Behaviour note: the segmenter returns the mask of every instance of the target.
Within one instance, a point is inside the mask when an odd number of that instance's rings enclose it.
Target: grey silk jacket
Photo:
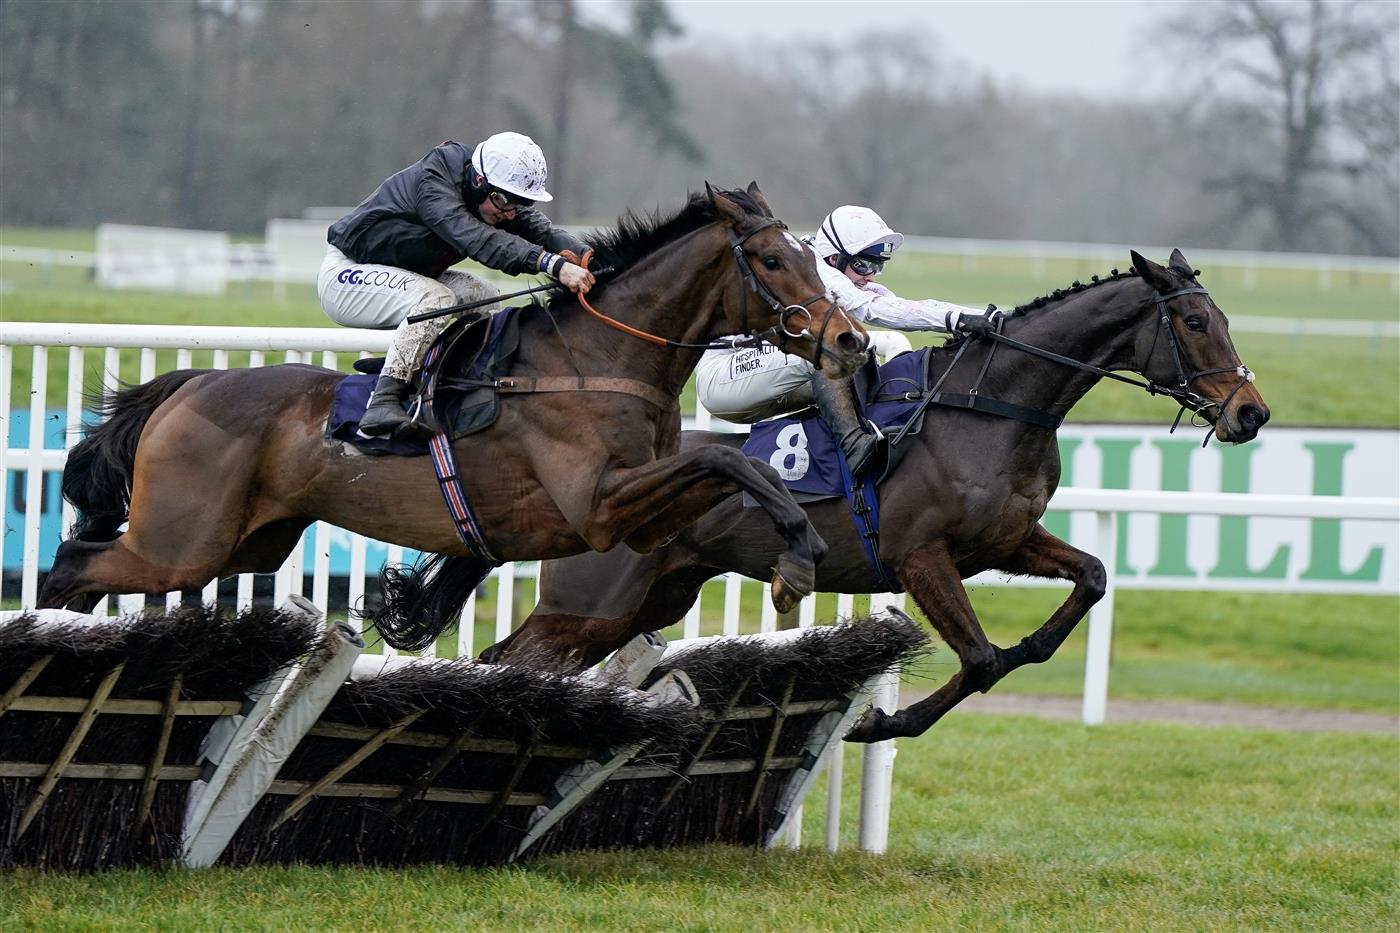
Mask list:
[[[533,208],[519,210],[514,218],[494,227],[481,221],[478,208],[486,193],[474,185],[475,172],[470,161],[472,148],[449,140],[430,151],[423,159],[385,179],[369,197],[329,229],[328,242],[356,262],[388,265],[435,278],[465,257],[507,274],[536,273],[542,249],[556,254],[567,248],[581,255],[585,244]]]

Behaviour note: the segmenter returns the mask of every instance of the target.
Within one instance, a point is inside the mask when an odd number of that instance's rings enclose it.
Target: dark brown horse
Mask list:
[[[911,446],[895,472],[880,486],[879,554],[961,662],[961,669],[929,698],[891,715],[874,709],[848,737],[859,742],[921,734],[967,695],[988,689],[1013,669],[1047,660],[1105,590],[1104,565],[1055,537],[1038,523],[1059,480],[1060,466],[1055,429],[959,408],[930,407],[921,430],[900,442]],[[947,376],[942,392],[967,395],[986,365],[977,395],[1061,417],[1109,370],[1133,370],[1213,423],[1215,437],[1224,442],[1248,442],[1268,419],[1268,411],[1236,355],[1224,315],[1199,285],[1184,257],[1175,251],[1166,269],[1132,253],[1134,272],[1078,286],[1019,309],[1005,320],[1004,337],[1062,357],[1055,359],[991,339],[949,344],[935,354],[931,376]],[[736,495],[712,510],[675,541],[645,556],[621,552],[584,555],[543,564],[540,602],[519,631],[487,653],[492,659],[518,657],[561,667],[588,665],[642,631],[661,629],[682,619],[707,579],[729,570],[763,580],[782,543]],[[960,581],[987,569],[1074,582],[1070,596],[1038,630],[1006,650],[988,642]],[[809,519],[832,548],[817,571],[820,591],[867,593],[890,589],[866,558],[845,500],[830,499],[806,505]],[[734,449],[743,435],[684,432],[683,450]]]
[[[656,546],[740,488],[762,502],[787,546],[774,577],[775,600],[788,605],[810,591],[824,546],[774,472],[729,449],[715,448],[678,453],[679,395],[707,342],[717,336],[760,332],[831,373],[846,373],[864,358],[869,339],[863,329],[826,296],[810,252],[775,220],[755,184],[746,191],[708,192],[668,219],[624,216],[616,230],[591,237],[596,261],[618,272],[589,296],[603,313],[674,344],[661,345],[626,334],[584,313],[571,295],[521,311],[520,346],[510,376],[541,391],[502,396],[495,426],[454,445],[459,471],[494,561],[553,558],[624,543],[643,551]],[[296,364],[244,370],[172,372],[107,401],[108,419],[73,449],[64,472],[63,491],[81,514],[72,539],[61,544],[40,596],[39,606],[89,608],[104,593],[149,593],[195,589],[220,576],[277,570],[309,523],[318,519],[392,543],[449,557],[450,573],[436,582],[468,593],[493,564],[464,545],[445,506],[429,457],[370,457],[323,434],[333,390],[341,374]],[[388,642],[403,647],[423,646],[455,619],[429,612],[441,593],[400,587],[390,612],[375,618]]]

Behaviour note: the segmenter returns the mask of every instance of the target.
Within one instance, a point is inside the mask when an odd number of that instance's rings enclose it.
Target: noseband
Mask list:
[[[1159,393],[1170,395],[1182,405],[1172,427],[1173,432],[1178,425],[1183,414],[1188,408],[1195,414],[1211,408],[1218,408],[1222,413],[1238,391],[1245,385],[1254,381],[1254,373],[1245,365],[1207,369],[1196,369],[1193,362],[1189,374],[1187,367],[1189,359],[1174,326],[1167,305],[1171,299],[1188,294],[1209,294],[1204,287],[1197,286],[1179,289],[1165,294],[1155,294],[1154,301],[1161,326],[1154,337],[1153,345],[1148,354],[1149,360],[1155,350],[1157,336],[1166,333],[1178,376],[1178,384],[1174,391]],[[1195,381],[1203,377],[1232,371],[1241,377],[1240,381],[1230,392],[1222,402],[1217,403],[1203,397],[1192,388]]]

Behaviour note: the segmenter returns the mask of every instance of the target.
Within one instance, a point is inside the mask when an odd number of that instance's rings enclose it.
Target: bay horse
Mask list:
[[[786,546],[773,577],[775,601],[789,605],[810,591],[824,545],[774,471],[722,447],[679,452],[679,395],[702,352],[716,336],[750,334],[775,341],[833,375],[846,373],[863,361],[870,338],[823,289],[811,251],[776,220],[755,183],[744,192],[705,189],[671,217],[625,215],[615,229],[587,237],[596,261],[616,271],[589,296],[629,331],[626,336],[584,311],[572,294],[521,310],[519,349],[508,380],[538,390],[500,396],[497,423],[452,445],[461,480],[483,533],[486,555],[467,547],[443,501],[430,457],[369,456],[324,434],[333,391],[343,374],[298,363],[243,370],[171,372],[106,400],[105,420],[72,449],[63,474],[62,492],[80,513],[71,537],[60,546],[37,605],[89,610],[104,593],[150,593],[196,589],[227,574],[277,571],[309,523],[319,519],[377,539],[441,556],[428,586],[418,574],[388,574],[391,597],[374,620],[391,646],[423,648],[456,619],[430,610],[448,593],[469,593],[496,562],[563,557],[586,549],[653,548],[738,489],[761,501]]]
[[[909,446],[896,470],[880,486],[879,556],[960,660],[960,670],[929,697],[891,715],[874,708],[847,737],[861,742],[921,734],[972,692],[984,692],[1017,667],[1049,659],[1106,588],[1101,560],[1053,536],[1039,522],[1061,477],[1055,428],[954,407],[929,407],[921,428],[898,442]],[[1165,268],[1132,252],[1133,270],[1056,292],[1008,315],[1001,336],[951,341],[935,354],[929,378],[944,381],[943,392],[978,395],[1061,419],[1102,377],[1126,369],[1142,375],[1150,392],[1167,395],[1208,420],[1218,441],[1237,443],[1252,440],[1270,414],[1233,348],[1225,316],[1198,282],[1187,260],[1176,250]],[[617,551],[546,562],[542,567],[539,603],[519,630],[482,656],[565,669],[588,666],[641,632],[662,629],[681,620],[708,579],[728,571],[763,580],[781,543],[737,494],[715,508],[668,545],[644,556]],[[988,642],[960,581],[988,569],[1073,582],[1071,594],[1039,629],[1005,650]],[[868,560],[844,498],[808,502],[807,515],[831,548],[817,572],[820,592],[871,593],[893,588]],[[685,431],[682,449],[737,449],[746,435]]]

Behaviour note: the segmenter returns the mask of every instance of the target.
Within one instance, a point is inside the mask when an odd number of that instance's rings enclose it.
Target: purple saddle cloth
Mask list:
[[[837,456],[837,444],[827,424],[813,413],[755,423],[742,449],[746,455],[764,461],[776,469],[789,489],[806,497],[845,496],[841,469]],[[865,416],[886,433],[897,431],[907,423],[919,406],[919,394],[924,388],[928,348],[898,355],[879,368],[878,384],[864,408]]]

